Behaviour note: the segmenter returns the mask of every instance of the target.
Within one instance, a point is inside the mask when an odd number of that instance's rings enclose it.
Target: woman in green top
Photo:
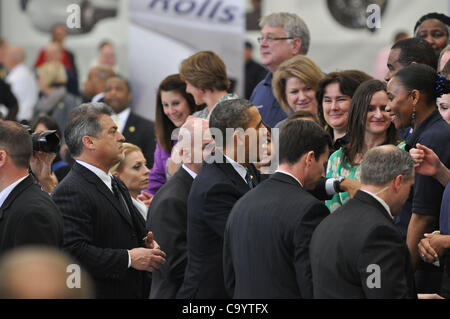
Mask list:
[[[334,177],[332,178],[343,177],[360,181],[360,163],[365,153],[370,149],[377,146],[385,144],[398,144],[399,140],[397,132],[394,126],[391,122],[389,114],[385,109],[388,102],[385,83],[378,80],[370,80],[362,83],[356,91],[352,99],[349,113],[348,126],[348,130],[350,137],[350,142],[332,154],[328,161],[326,178]],[[331,200],[326,201],[326,205],[332,212],[341,206],[349,197],[348,193],[341,193],[335,194]]]

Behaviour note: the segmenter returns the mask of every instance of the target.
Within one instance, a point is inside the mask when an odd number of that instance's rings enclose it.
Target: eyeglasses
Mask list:
[[[260,45],[264,40],[269,43],[274,42],[272,41],[284,40],[293,39],[293,37],[272,37],[269,36],[265,37],[258,37],[257,40]]]

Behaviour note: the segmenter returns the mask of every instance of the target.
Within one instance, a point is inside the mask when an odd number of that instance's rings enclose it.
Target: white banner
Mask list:
[[[154,119],[156,92],[160,82],[169,74],[178,73],[179,66],[182,60],[200,50],[213,50],[226,62],[228,77],[237,80],[236,92],[242,97],[243,76],[244,0],[131,0],[129,10],[130,31],[129,44],[130,78],[133,89],[133,107],[136,112],[148,118]]]

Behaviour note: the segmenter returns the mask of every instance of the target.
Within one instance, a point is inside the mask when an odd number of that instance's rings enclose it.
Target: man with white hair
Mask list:
[[[210,153],[213,142],[209,129],[208,120],[190,116],[180,130],[179,139],[180,158],[183,164],[176,174],[165,183],[153,198],[149,211],[147,221],[147,229],[153,233],[155,239],[164,249],[167,254],[166,263],[160,269],[153,272],[152,277],[152,285],[150,293],[150,299],[168,299],[175,298],[177,292],[183,282],[185,270],[187,263],[187,210],[188,196],[193,182],[201,168],[204,157]]]
[[[12,90],[18,101],[19,108],[17,116],[18,121],[24,120],[28,121],[32,119],[33,109],[38,99],[38,88],[36,79],[32,73],[24,63],[26,57],[24,49],[18,46],[10,46],[7,50],[4,64],[9,73],[6,78],[6,82],[10,84]]]
[[[258,108],[263,121],[270,126],[273,127],[280,121],[286,118],[287,114],[282,110],[279,103],[274,96],[272,92],[272,76],[281,63],[299,54],[306,55],[309,49],[310,37],[309,29],[305,23],[297,14],[281,12],[271,14],[262,18],[260,22],[261,31],[261,35],[258,39],[260,46],[261,61],[270,71],[267,75],[255,88],[250,99],[253,104]]]

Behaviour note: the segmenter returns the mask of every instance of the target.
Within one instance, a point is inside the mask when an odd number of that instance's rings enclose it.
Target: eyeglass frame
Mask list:
[[[269,37],[271,36],[263,37],[262,36],[257,38],[257,42],[260,44],[265,40],[270,43],[271,42],[275,41],[284,40],[294,39],[296,37]]]

